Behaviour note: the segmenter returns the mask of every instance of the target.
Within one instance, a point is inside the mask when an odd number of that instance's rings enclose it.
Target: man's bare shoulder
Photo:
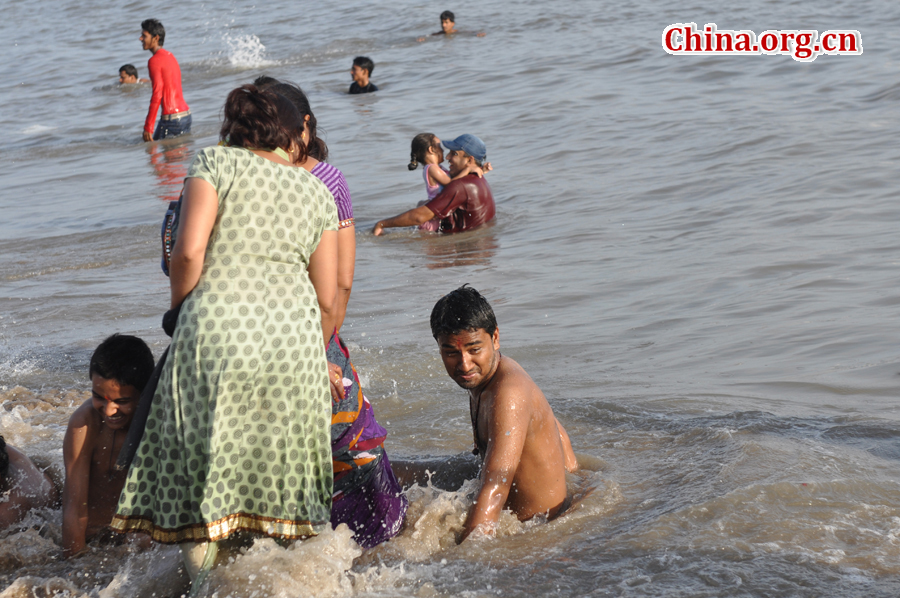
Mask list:
[[[531,400],[536,397],[543,398],[543,394],[537,385],[520,364],[508,357],[503,356],[496,372],[490,389],[496,403],[508,404],[512,402],[522,402]]]
[[[95,432],[99,430],[102,425],[101,417],[93,407],[92,400],[88,399],[74,411],[69,420],[68,429],[87,427],[89,431]]]

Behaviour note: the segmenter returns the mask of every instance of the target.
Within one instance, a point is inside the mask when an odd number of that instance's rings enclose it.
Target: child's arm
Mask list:
[[[428,170],[428,178],[429,186],[433,186],[440,185],[445,186],[452,180],[448,173],[434,163],[427,166]]]
[[[88,501],[90,478],[91,457],[93,449],[93,441],[89,423],[91,406],[90,399],[72,414],[65,436],[63,450],[65,473],[65,480],[63,494],[63,514],[62,535],[64,555],[67,559],[82,551],[85,547],[89,516]]]

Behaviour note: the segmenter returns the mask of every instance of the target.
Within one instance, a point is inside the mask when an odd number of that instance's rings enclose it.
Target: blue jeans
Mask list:
[[[179,119],[165,120],[160,120],[153,136],[153,140],[173,138],[191,132],[192,116],[190,114]]]

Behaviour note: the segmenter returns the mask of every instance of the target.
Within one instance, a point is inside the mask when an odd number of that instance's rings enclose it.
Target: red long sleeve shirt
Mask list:
[[[157,113],[161,103],[164,115],[187,111],[189,108],[182,95],[181,74],[179,65],[172,53],[161,48],[148,60],[148,67],[152,84],[152,95],[149,110],[145,123],[144,130],[152,134],[153,132]]]

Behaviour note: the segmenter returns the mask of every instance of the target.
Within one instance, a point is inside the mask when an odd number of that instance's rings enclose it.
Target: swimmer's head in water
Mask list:
[[[140,393],[147,383],[154,369],[154,359],[151,351],[142,339],[128,335],[113,334],[102,342],[92,355],[89,368],[89,376],[92,380],[95,375],[105,379],[114,380],[120,384],[135,387]]]
[[[411,145],[411,159],[408,165],[408,170],[415,170],[419,164],[426,164],[426,157],[429,150],[440,152],[439,164],[442,160],[443,156],[440,141],[434,133],[421,133],[413,138]]]
[[[441,13],[440,17],[442,30],[445,34],[453,31],[455,24],[455,15],[450,11],[448,10]]]
[[[145,19],[141,24],[142,33],[141,38],[144,50],[151,50],[153,39],[158,36],[158,40],[155,40],[159,47],[163,47],[166,33],[164,27],[158,19]]]
[[[130,64],[126,64],[119,68],[119,84],[133,84],[138,82],[138,72],[135,66]]]
[[[497,323],[495,315],[489,303],[478,291],[466,284],[458,288],[439,299],[432,310],[430,321],[433,335],[436,340],[439,336],[453,334],[464,331],[474,331],[482,328],[489,336],[493,336],[497,328]]]

